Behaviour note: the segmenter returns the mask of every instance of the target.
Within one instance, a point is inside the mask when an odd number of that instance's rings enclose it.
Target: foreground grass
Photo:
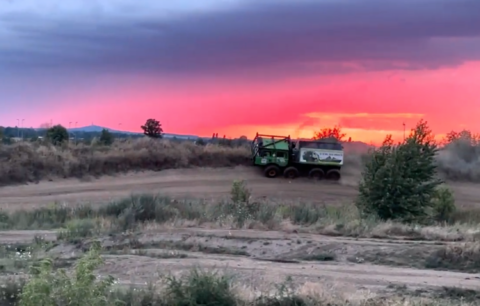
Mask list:
[[[113,233],[145,231],[152,227],[177,227],[194,226],[199,227],[206,225],[219,228],[293,231],[327,235],[366,238],[414,240],[427,240],[447,243],[436,247],[437,251],[418,257],[419,263],[424,261],[423,268],[475,273],[480,271],[480,227],[478,222],[466,222],[466,213],[458,213],[452,217],[451,223],[447,224],[418,225],[379,221],[373,218],[363,219],[354,205],[347,205],[336,207],[315,204],[277,203],[266,201],[255,202],[250,199],[248,192],[240,182],[236,182],[232,189],[232,199],[216,202],[201,200],[177,200],[166,197],[145,194],[132,196],[95,209],[89,206],[70,207],[58,205],[30,210],[20,210],[9,213],[0,213],[0,227],[5,230],[24,230],[57,229],[57,240],[80,244],[84,239]],[[7,270],[23,263],[15,258],[3,264]],[[452,245],[446,242],[457,242]],[[186,244],[183,248],[190,249]]]
[[[181,226],[188,224],[198,226],[206,224],[230,228],[251,228],[269,230],[294,230],[325,234],[358,237],[416,239],[452,241],[465,241],[454,245],[447,245],[432,257],[429,262],[432,268],[445,268],[474,270],[480,267],[480,248],[478,242],[478,224],[468,224],[461,213],[450,225],[442,224],[427,226],[408,225],[390,222],[381,222],[375,219],[362,219],[354,206],[332,207],[311,204],[273,203],[268,201],[256,202],[251,200],[247,191],[238,181],[232,188],[232,199],[218,202],[199,200],[179,200],[153,195],[137,195],[94,209],[88,206],[69,207],[57,205],[31,210],[21,210],[10,213],[0,213],[0,224],[3,229],[59,229],[57,239],[76,243],[98,235],[143,229],[149,224]],[[115,283],[114,279],[92,277],[95,267],[101,264],[98,252],[93,249],[76,266],[76,277],[68,276],[56,268],[61,264],[50,261],[28,260],[16,257],[2,263],[4,275],[14,271],[31,272],[23,278],[28,281],[27,285],[16,277],[0,280],[0,305],[175,305],[183,306],[204,305],[286,305],[371,305],[475,305],[475,298],[463,300],[459,298],[478,296],[475,292],[450,291],[456,293],[421,298],[402,295],[388,297],[362,292],[349,295],[334,291],[325,284],[307,284],[297,289],[286,283],[277,284],[275,291],[261,292],[235,283],[231,278],[208,271],[192,270],[190,274],[178,277],[168,276],[162,279],[162,287],[140,288],[126,288]],[[6,253],[20,252],[18,245],[14,250],[6,249],[2,257],[7,258]],[[329,258],[307,258],[304,260],[329,260]],[[36,244],[41,245],[46,243],[37,237]],[[30,254],[31,249],[24,249],[21,254]],[[70,297],[74,297],[75,303],[67,303]]]
[[[267,201],[253,201],[249,199],[242,201],[243,196],[241,187],[238,195],[233,195],[232,200],[212,201],[191,199],[187,200],[178,200],[167,197],[146,194],[136,195],[96,208],[86,205],[74,207],[54,204],[48,207],[14,211],[9,213],[0,211],[0,230],[41,230],[62,228],[58,235],[62,239],[90,237],[100,232],[116,232],[137,229],[147,223],[182,225],[186,222],[199,226],[206,223],[219,227],[257,229],[262,230],[294,230],[320,234],[372,238],[390,238],[394,237],[413,240],[456,241],[474,242],[480,240],[480,220],[474,219],[479,214],[457,211],[452,217],[450,223],[442,223],[427,225],[404,224],[389,221],[385,222],[372,218],[361,218],[358,209],[352,204],[337,206],[329,206],[307,203],[279,203]],[[234,187],[232,192],[236,192]]]
[[[289,278],[282,282],[260,291],[235,282],[232,275],[220,274],[216,272],[193,269],[189,273],[178,276],[169,275],[162,277],[160,286],[151,285],[143,288],[123,287],[117,284],[114,278],[108,276],[100,278],[94,272],[103,262],[100,256],[99,245],[93,247],[78,262],[73,273],[67,273],[62,269],[54,269],[51,260],[46,259],[33,266],[29,275],[25,277],[5,279],[0,287],[0,305],[19,306],[54,305],[81,305],[104,306],[117,305],[202,306],[208,305],[223,306],[249,305],[268,306],[296,306],[325,305],[336,306],[351,305],[366,306],[401,305],[476,305],[479,293],[474,291],[457,288],[445,288],[439,292],[434,292],[423,298],[413,297],[403,288],[388,295],[379,295],[364,291],[343,290],[324,283],[305,283],[299,286],[294,284],[293,279]]]

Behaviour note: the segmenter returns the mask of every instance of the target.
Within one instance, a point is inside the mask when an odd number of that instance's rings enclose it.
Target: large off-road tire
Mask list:
[[[325,175],[325,173],[322,169],[318,168],[313,168],[315,169],[310,170],[308,176],[311,179],[316,180],[320,180],[324,179]]]
[[[264,175],[269,178],[273,178],[277,177],[280,173],[280,169],[279,167],[274,165],[269,165],[271,166],[267,166],[264,171]]]
[[[339,181],[341,177],[340,171],[336,169],[332,169],[328,171],[326,175],[327,180],[335,181]]]
[[[299,176],[299,172],[298,169],[292,166],[285,169],[283,174],[285,178],[290,179],[294,179],[298,177]]]

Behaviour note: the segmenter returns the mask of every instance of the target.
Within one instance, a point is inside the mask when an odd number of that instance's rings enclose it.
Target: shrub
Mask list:
[[[195,142],[196,145],[201,146],[205,146],[207,144],[203,138],[199,137]]]
[[[442,186],[438,188],[437,187],[434,197],[432,201],[433,205],[432,217],[433,217],[435,221],[440,222],[452,222],[454,215],[456,211],[455,201],[453,193],[448,187]]]
[[[245,181],[234,181],[232,185],[231,192],[231,202],[225,204],[223,209],[225,214],[233,216],[235,224],[239,227],[243,227],[246,221],[250,220],[255,218],[258,211],[259,207],[258,203],[252,202],[251,199],[251,192],[246,185]]]
[[[114,138],[113,134],[108,131],[107,129],[103,129],[100,135],[99,142],[100,143],[104,145],[109,145],[113,144]]]
[[[289,275],[284,282],[275,285],[276,290],[277,292],[272,296],[262,296],[256,300],[255,305],[260,306],[305,306],[309,305],[306,300],[295,293],[295,290],[293,280]]]
[[[427,221],[433,202],[432,200],[436,194],[436,188],[442,183],[436,176],[435,155],[437,151],[437,146],[433,139],[433,136],[426,123],[422,119],[402,143],[394,145],[391,136],[387,136],[381,147],[373,151],[370,157],[366,162],[362,179],[359,185],[359,195],[356,202],[357,206],[365,215],[376,215],[383,220],[394,219],[407,222]]]
[[[112,217],[116,220],[119,227],[124,230],[133,229],[143,222],[150,221],[155,221],[161,223],[177,218],[188,219],[188,220],[199,219],[203,216],[202,208],[205,208],[201,204],[193,203],[189,201],[179,201],[173,200],[167,197],[145,194],[140,195],[132,195],[131,197],[115,202],[113,202],[103,207],[98,210],[98,215],[104,217]]]
[[[237,305],[237,299],[232,289],[229,278],[225,276],[220,276],[213,272],[206,272],[194,269],[187,275],[181,278],[177,278],[173,276],[167,277],[166,282],[167,286],[166,293],[169,301],[169,305],[176,306],[211,305],[220,306],[228,306]]]
[[[96,226],[94,220],[90,219],[77,219],[66,222],[66,229],[61,230],[57,235],[57,239],[62,240],[67,240],[71,242],[75,242],[84,238],[90,237],[94,235]]]
[[[0,287],[0,305],[5,306],[12,306],[17,305],[17,301],[18,301],[26,281],[22,278],[18,280],[13,278],[8,278],[3,280],[3,284]]]
[[[69,138],[69,135],[67,129],[61,125],[55,125],[47,130],[46,137],[52,144],[57,145],[61,144],[65,142],[68,142]]]
[[[231,192],[231,198],[232,202],[236,203],[241,202],[245,203],[249,202],[251,196],[251,192],[250,191],[247,187],[245,181],[241,180],[242,181],[234,181],[232,185]]]
[[[69,277],[64,269],[53,270],[52,260],[47,259],[43,260],[40,265],[33,270],[31,277],[25,285],[21,294],[19,306],[42,306],[59,305],[82,306],[86,305],[97,306],[109,306],[108,299],[113,283],[113,277],[107,277],[103,280],[98,280],[95,275],[94,271],[102,262],[100,255],[99,245],[95,245],[84,257],[80,259],[77,266],[73,277]]]

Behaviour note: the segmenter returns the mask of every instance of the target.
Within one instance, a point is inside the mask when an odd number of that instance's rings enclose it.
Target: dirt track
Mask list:
[[[246,180],[253,191],[254,196],[276,198],[288,201],[308,201],[335,204],[348,202],[355,197],[358,177],[352,174],[344,176],[340,184],[335,184],[323,182],[312,182],[305,179],[290,181],[283,178],[269,179],[262,176],[258,169],[243,167],[230,168],[208,169],[209,168],[170,170],[155,172],[133,173],[125,175],[112,176],[80,181],[76,179],[60,180],[20,186],[10,186],[0,188],[0,206],[4,209],[17,209],[23,207],[46,205],[57,201],[72,204],[89,202],[100,203],[126,196],[132,193],[152,192],[177,197],[216,198],[228,196],[229,191],[233,180],[240,179]],[[468,206],[480,205],[480,188],[475,184],[451,184],[458,204]]]
[[[386,292],[396,286],[407,286],[409,290],[414,289],[442,290],[441,287],[460,287],[477,289],[480,281],[476,274],[429,270],[425,268],[428,257],[435,253],[444,243],[422,241],[408,242],[342,238],[303,234],[289,234],[280,232],[246,231],[192,228],[188,229],[165,228],[142,233],[137,239],[143,244],[142,254],[118,253],[105,254],[106,264],[100,272],[113,275],[122,284],[144,285],[148,281],[159,281],[155,271],[178,273],[187,271],[194,267],[221,269],[236,276],[241,283],[249,285],[249,291],[265,290],[262,286],[284,280],[288,276],[292,276],[297,285],[313,286],[312,290],[327,290],[334,284],[340,292],[354,293],[359,289],[365,289],[375,292]],[[255,169],[238,167],[234,169],[187,169],[140,173],[80,181],[71,179],[0,188],[0,208],[5,209],[25,208],[48,204],[57,201],[72,204],[85,202],[100,203],[135,193],[152,192],[178,197],[214,198],[227,197],[233,180],[244,179],[252,189],[255,196],[275,197],[288,201],[312,201],[336,204],[350,201],[355,197],[357,176],[347,174],[340,184],[313,182],[303,179],[291,181],[282,178],[272,179],[265,178]],[[480,190],[476,184],[451,184],[458,203],[465,206],[479,205]],[[1,233],[0,245],[32,241],[35,234],[55,240],[55,231],[7,231]],[[78,246],[60,244],[54,251],[57,256],[80,256]],[[327,253],[335,253],[335,259],[331,261],[306,260],[305,255],[321,255]],[[122,246],[122,239],[104,242],[113,246]],[[183,252],[183,257],[169,256],[173,253]]]
[[[218,270],[234,275],[237,281],[252,290],[266,290],[268,285],[285,280],[287,276],[291,276],[296,284],[301,286],[309,283],[326,289],[333,284],[341,288],[336,288],[352,294],[363,288],[373,292],[384,292],[393,287],[407,286],[409,290],[440,290],[444,287],[458,287],[477,289],[480,281],[476,274],[445,271],[428,270],[421,267],[427,253],[433,253],[442,244],[423,241],[384,241],[373,239],[355,239],[306,234],[288,234],[281,232],[266,232],[250,230],[234,230],[187,228],[165,228],[146,232],[135,237],[143,246],[140,254],[124,253],[122,244],[127,240],[117,237],[103,239],[104,246],[116,247],[117,253],[112,251],[105,255],[106,263],[99,272],[112,275],[123,285],[135,284],[142,286],[149,282],[159,282],[159,275],[184,273],[195,267]],[[0,243],[23,242],[31,241],[34,235],[44,235],[50,239],[54,239],[54,232],[42,231],[10,231],[1,235]],[[82,255],[77,245],[61,244],[51,250],[51,255],[58,258],[77,258]],[[306,255],[335,254],[335,258],[330,261],[308,260]],[[376,264],[381,259],[398,260],[396,267]]]

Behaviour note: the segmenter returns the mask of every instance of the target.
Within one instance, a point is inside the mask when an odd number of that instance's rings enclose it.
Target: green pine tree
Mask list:
[[[437,188],[442,182],[436,175],[435,155],[437,151],[437,145],[434,140],[433,135],[426,122],[422,119],[403,142],[395,145],[392,140],[391,136],[387,136],[381,147],[374,151],[366,163],[362,179],[359,185],[359,195],[356,202],[357,207],[364,213],[368,215],[375,215],[384,220],[397,220],[407,222],[423,222],[429,219],[432,210]]]

